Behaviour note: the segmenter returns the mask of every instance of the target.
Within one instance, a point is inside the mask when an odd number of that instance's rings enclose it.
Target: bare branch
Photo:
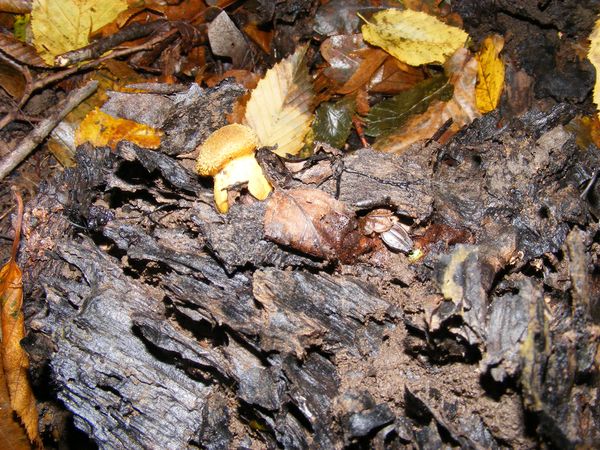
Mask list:
[[[65,116],[97,89],[98,85],[98,81],[91,81],[83,87],[72,91],[67,97],[55,110],[51,115],[39,123],[38,125],[4,160],[0,161],[0,180],[2,180],[38,146]]]

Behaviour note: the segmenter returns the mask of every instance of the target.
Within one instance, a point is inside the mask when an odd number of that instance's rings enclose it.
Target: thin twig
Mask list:
[[[86,60],[98,58],[107,51],[113,49],[124,42],[141,38],[153,33],[163,27],[167,26],[168,22],[164,18],[156,21],[145,23],[135,22],[123,28],[114,34],[98,40],[84,47],[63,54],[55,58],[59,66],[66,66]]]
[[[2,180],[38,146],[64,117],[98,88],[98,81],[91,81],[83,87],[72,91],[67,97],[55,110],[51,115],[39,123],[37,127],[4,159],[0,161],[0,180]]]

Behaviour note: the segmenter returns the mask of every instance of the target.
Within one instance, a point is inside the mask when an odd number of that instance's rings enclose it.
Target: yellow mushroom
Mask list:
[[[214,176],[214,196],[217,209],[222,213],[226,213],[229,208],[227,188],[237,184],[247,183],[250,194],[259,200],[264,200],[272,189],[255,157],[255,151],[258,145],[258,138],[253,130],[246,126],[238,124],[231,124],[218,129],[209,136],[204,143],[200,145],[196,165],[196,170],[200,176]]]

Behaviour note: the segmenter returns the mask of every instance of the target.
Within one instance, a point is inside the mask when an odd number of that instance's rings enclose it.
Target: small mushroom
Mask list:
[[[196,163],[196,170],[200,176],[214,176],[214,195],[215,203],[219,212],[226,213],[229,208],[227,189],[237,184],[247,183],[250,194],[259,200],[263,200],[268,196],[272,189],[255,157],[255,152],[258,145],[258,138],[253,130],[246,126],[238,124],[229,124],[215,131],[199,147],[199,151]]]

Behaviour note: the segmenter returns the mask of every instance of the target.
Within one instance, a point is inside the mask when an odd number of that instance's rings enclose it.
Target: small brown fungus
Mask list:
[[[229,210],[228,194],[227,190],[231,187],[238,184],[247,183],[249,193],[259,200],[263,200],[268,196],[272,189],[255,157],[255,152],[258,145],[258,138],[253,130],[246,126],[238,124],[229,124],[215,131],[199,147],[199,151],[196,163],[196,170],[200,176],[214,176],[214,193],[215,203],[219,212],[225,213]]]

